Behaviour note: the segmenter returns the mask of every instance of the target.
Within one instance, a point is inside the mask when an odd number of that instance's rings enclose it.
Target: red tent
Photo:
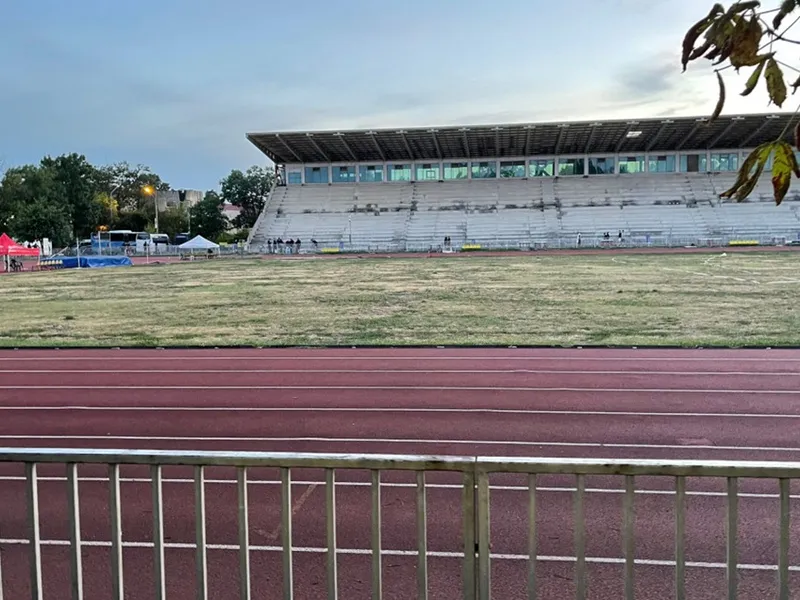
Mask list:
[[[39,249],[35,248],[29,248],[19,245],[6,234],[0,234],[0,256],[39,256]]]

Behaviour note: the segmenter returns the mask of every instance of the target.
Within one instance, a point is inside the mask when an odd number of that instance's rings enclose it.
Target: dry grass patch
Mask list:
[[[796,300],[800,286],[800,264],[795,253],[709,255],[525,256],[509,258],[314,260],[217,262],[119,269],[68,271],[9,276],[0,278],[0,302],[9,307],[0,328],[0,346],[233,345],[395,345],[416,344],[567,345],[590,344],[633,345],[797,345],[800,341],[800,317]]]

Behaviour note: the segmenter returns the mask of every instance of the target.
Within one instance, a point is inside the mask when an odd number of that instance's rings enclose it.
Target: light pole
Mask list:
[[[159,214],[157,200],[157,191],[154,186],[150,185],[145,185],[142,189],[142,191],[146,196],[153,197],[154,201],[155,215],[154,225],[156,234],[159,232]]]

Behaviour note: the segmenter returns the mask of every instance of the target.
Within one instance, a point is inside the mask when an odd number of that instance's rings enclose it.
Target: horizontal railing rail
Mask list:
[[[624,478],[621,524],[625,600],[635,598],[636,543],[635,506],[637,476],[674,478],[674,586],[674,598],[686,598],[686,525],[687,478],[719,478],[725,480],[725,559],[727,599],[738,598],[739,544],[739,480],[769,479],[778,481],[774,548],[779,564],[762,569],[776,571],[778,599],[790,599],[790,551],[790,483],[800,477],[800,462],[687,461],[518,458],[341,454],[256,453],[246,452],[0,448],[0,464],[24,464],[24,497],[27,539],[19,541],[28,547],[30,570],[30,598],[43,600],[44,566],[42,548],[51,542],[42,539],[41,505],[50,498],[41,497],[39,468],[65,465],[69,541],[71,595],[74,600],[84,599],[83,548],[95,542],[81,540],[86,524],[81,524],[81,468],[105,466],[107,471],[111,558],[110,563],[112,599],[132,598],[125,588],[123,548],[131,544],[122,540],[122,468],[148,467],[152,510],[154,590],[156,599],[166,598],[166,549],[171,546],[165,536],[164,468],[193,467],[195,579],[195,598],[205,600],[209,595],[208,550],[218,548],[207,540],[206,468],[234,468],[237,503],[237,544],[231,548],[238,551],[240,598],[248,600],[252,597],[251,554],[259,548],[251,542],[250,469],[273,468],[280,472],[280,545],[283,599],[295,599],[295,570],[293,470],[323,470],[325,525],[325,586],[327,599],[339,598],[338,556],[352,551],[337,545],[337,471],[369,472],[369,534],[372,599],[383,599],[383,555],[396,553],[382,545],[382,513],[388,509],[382,504],[383,472],[414,472],[416,549],[401,553],[415,557],[417,598],[429,598],[429,558],[432,554],[428,546],[428,473],[441,472],[460,477],[461,539],[459,552],[445,554],[461,559],[462,590],[452,594],[469,600],[490,600],[492,593],[492,535],[490,518],[492,477],[506,475],[526,476],[527,553],[525,557],[528,598],[537,599],[539,584],[539,477],[574,476],[572,508],[574,556],[574,596],[580,600],[588,596],[587,562],[586,543],[586,477],[614,476]],[[3,571],[2,559],[8,552],[0,554],[0,598],[9,575]],[[6,529],[9,511],[0,511],[0,533]]]

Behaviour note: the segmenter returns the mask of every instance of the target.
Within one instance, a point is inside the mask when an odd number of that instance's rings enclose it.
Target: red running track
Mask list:
[[[565,457],[767,460],[800,461],[800,351],[539,350],[297,350],[51,351],[0,351],[0,446],[242,450]],[[636,501],[636,597],[672,597],[674,539],[673,481],[639,477]],[[721,598],[725,590],[725,482],[690,480],[687,515],[688,598]],[[739,525],[740,599],[775,597],[778,527],[777,482],[742,481]],[[622,597],[622,482],[611,476],[587,480],[586,510],[590,597],[603,600]],[[564,598],[574,594],[571,477],[539,477],[538,541],[540,598]],[[526,597],[527,497],[524,479],[505,475],[492,479],[493,597]],[[385,474],[382,501],[385,598],[414,598],[416,588],[415,488],[412,474]],[[369,474],[337,473],[337,510],[340,598],[370,598]],[[433,473],[427,478],[431,598],[451,599],[460,596],[461,507],[457,476]],[[325,491],[321,472],[295,472],[294,509],[295,580],[296,598],[325,598]],[[210,598],[228,598],[238,593],[236,474],[227,469],[209,469],[207,478]],[[164,469],[168,598],[187,599],[194,597],[194,504],[190,470]],[[279,490],[276,472],[253,470],[249,489],[254,597],[277,596],[281,585]],[[123,521],[127,598],[152,598],[152,510],[146,469],[123,470]],[[81,467],[81,511],[86,598],[110,597],[108,490],[104,469]],[[0,552],[5,598],[22,598],[29,594],[23,471],[21,465],[0,465]],[[68,547],[67,498],[63,466],[40,469],[41,528],[44,541],[45,598],[68,598]],[[800,533],[791,528],[793,589],[800,594]],[[793,522],[800,516],[793,498]]]

